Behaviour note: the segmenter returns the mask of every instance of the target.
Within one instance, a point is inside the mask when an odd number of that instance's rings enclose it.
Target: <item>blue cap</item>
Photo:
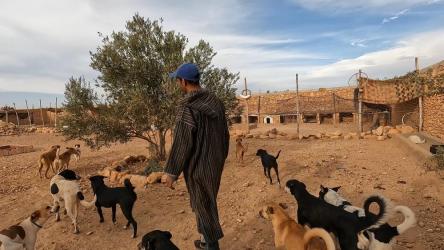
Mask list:
[[[195,83],[199,82],[200,78],[200,73],[198,68],[196,64],[190,63],[185,63],[183,64],[177,68],[177,70],[169,74],[170,78],[181,78]]]

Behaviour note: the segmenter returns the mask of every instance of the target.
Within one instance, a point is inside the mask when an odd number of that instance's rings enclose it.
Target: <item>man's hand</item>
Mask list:
[[[171,175],[165,174],[162,177],[162,182],[164,182],[166,187],[170,187],[169,188],[174,190],[175,188],[173,186],[173,182],[174,184],[175,180]]]

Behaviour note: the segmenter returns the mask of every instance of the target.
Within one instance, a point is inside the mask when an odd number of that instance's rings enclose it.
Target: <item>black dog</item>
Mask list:
[[[138,245],[138,249],[141,250],[178,250],[180,249],[176,246],[171,241],[172,236],[170,232],[166,231],[154,230],[144,235],[141,242]]]
[[[444,145],[431,145],[430,148],[430,153],[435,154],[437,154],[440,149],[444,154]]]
[[[272,167],[275,171],[277,176],[278,182],[280,185],[280,180],[279,176],[277,160],[279,156],[281,151],[279,151],[276,157],[273,156],[267,153],[267,151],[262,149],[259,149],[256,154],[256,156],[260,156],[261,157],[261,161],[264,169],[264,175],[270,179],[270,184],[272,184],[272,180],[270,172],[270,171]]]
[[[103,179],[106,177],[102,176],[93,176],[89,178],[94,193],[97,197],[96,205],[98,213],[100,217],[100,223],[104,222],[103,214],[101,208],[102,206],[107,208],[112,207],[112,220],[115,225],[116,221],[116,206],[118,203],[121,208],[122,212],[128,221],[125,227],[125,230],[131,224],[133,228],[133,238],[135,238],[137,234],[137,223],[134,219],[132,215],[132,211],[134,204],[137,199],[137,196],[131,183],[127,178],[124,182],[125,187],[110,188],[105,185]]]
[[[374,226],[378,226],[386,222],[389,213],[387,204],[377,196],[370,196],[364,203],[365,217],[358,217],[354,214],[347,212],[342,209],[332,205],[310,194],[306,189],[305,184],[293,179],[286,182],[286,190],[292,194],[297,201],[298,205],[297,215],[299,224],[304,225],[308,225],[311,227],[319,227],[333,233],[338,237],[341,249],[344,250],[356,250],[357,248],[358,239],[357,234],[361,231]],[[379,205],[379,214],[374,216],[370,215],[369,208],[370,204],[374,202]]]

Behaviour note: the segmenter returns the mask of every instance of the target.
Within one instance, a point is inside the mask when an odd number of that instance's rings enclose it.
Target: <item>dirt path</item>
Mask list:
[[[410,206],[416,214],[420,225],[399,237],[394,249],[444,249],[444,181],[433,174],[424,172],[414,157],[398,148],[394,141],[389,140],[381,142],[370,140],[343,140],[297,141],[248,139],[249,149],[244,164],[238,163],[234,158],[234,143],[226,164],[219,197],[219,209],[225,236],[221,242],[221,249],[273,249],[273,234],[270,223],[257,217],[260,207],[267,201],[284,202],[289,205],[288,212],[294,217],[296,205],[294,198],[287,194],[277,185],[269,185],[263,174],[259,159],[255,155],[256,149],[263,148],[274,154],[283,150],[279,159],[282,187],[289,178],[296,178],[306,183],[310,192],[317,195],[320,183],[327,186],[340,185],[342,194],[355,204],[361,205],[366,196],[375,193],[380,193],[390,198],[396,203]],[[193,249],[192,243],[196,236],[194,216],[189,207],[189,199],[183,181],[179,181],[174,192],[158,184],[150,186],[145,190],[139,190],[134,215],[139,225],[139,237],[135,240],[130,238],[131,231],[121,229],[125,223],[123,215],[118,209],[117,218],[118,224],[114,226],[110,221],[110,209],[104,210],[105,223],[101,224],[95,210],[82,208],[79,216],[80,234],[74,235],[68,218],[64,215],[61,222],[56,223],[54,219],[50,219],[38,236],[37,249],[134,249],[144,233],[157,229],[172,231],[174,242],[182,249]],[[32,210],[40,204],[52,202],[48,190],[49,181],[36,178],[37,158],[41,151],[0,158],[0,229],[10,225],[29,215]],[[137,140],[128,144],[115,146],[98,151],[92,151],[82,146],[82,157],[77,168],[81,174],[90,174],[129,154],[142,154],[146,152],[146,143]],[[70,145],[76,142],[63,143],[63,137],[51,135],[28,135],[17,137],[0,137],[0,144],[31,144],[40,149],[44,149],[53,144]],[[89,201],[92,196],[92,192],[86,179],[81,182]]]

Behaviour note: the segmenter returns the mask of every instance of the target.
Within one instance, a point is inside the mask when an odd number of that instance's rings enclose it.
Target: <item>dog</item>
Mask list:
[[[104,180],[105,176],[93,176],[89,178],[94,193],[97,197],[97,201],[95,203],[100,219],[100,223],[103,223],[104,221],[103,215],[101,207],[112,208],[112,221],[115,225],[116,221],[116,206],[118,203],[122,211],[128,222],[124,228],[128,228],[131,223],[133,229],[133,233],[132,237],[135,238],[137,235],[137,223],[134,219],[132,214],[132,210],[134,206],[135,201],[137,200],[137,196],[131,183],[127,178],[124,182],[125,187],[121,187],[111,188],[105,185]]]
[[[257,150],[256,156],[260,156],[261,160],[264,170],[264,175],[269,178],[270,182],[270,184],[272,184],[272,180],[270,172],[272,167],[274,169],[277,176],[277,179],[280,186],[280,181],[278,169],[278,164],[276,160],[277,160],[279,156],[281,151],[279,151],[275,158],[274,156],[273,156],[267,153],[267,151],[263,149],[258,149],[260,150]]]
[[[69,164],[71,159],[71,156],[74,156],[77,162],[80,157],[80,153],[78,149],[70,147],[66,147],[66,151],[61,154],[59,154],[60,150],[57,151],[56,158],[54,162],[54,164],[56,172],[58,172],[69,168]]]
[[[309,248],[309,245],[315,245],[309,241],[319,236],[325,243],[325,245],[320,243],[316,250],[334,250],[335,246],[334,242],[330,235],[324,229],[316,228],[306,230],[303,226],[297,223],[287,215],[283,208],[275,203],[270,203],[262,208],[259,212],[260,217],[271,220],[275,236],[275,245],[276,249],[300,250],[313,249],[313,247]]]
[[[431,145],[429,151],[430,149],[430,153],[435,155],[439,152],[437,151],[440,151],[444,153],[444,145]]]
[[[364,201],[365,217],[359,217],[342,209],[328,203],[321,199],[310,194],[306,189],[305,184],[297,180],[293,179],[286,182],[286,191],[292,194],[297,201],[298,205],[297,214],[298,222],[302,225],[308,225],[311,227],[319,227],[335,234],[338,238],[340,246],[342,250],[354,250],[358,249],[358,233],[366,229],[379,226],[387,222],[391,215],[390,205],[387,200],[379,196],[371,196]],[[379,207],[379,212],[376,216],[369,212],[370,204],[376,202]]]
[[[44,166],[46,167],[45,174],[45,178],[49,179],[48,174],[47,176],[50,166],[54,173],[56,173],[54,167],[54,162],[56,158],[57,154],[57,153],[60,149],[60,145],[54,145],[50,147],[50,149],[46,151],[39,156],[38,163],[39,168],[38,171],[39,177],[42,178],[42,176],[41,172]]]
[[[81,152],[80,148],[80,144],[75,144],[74,148],[77,150],[77,154],[74,155],[76,162],[77,163],[80,159]]]
[[[138,245],[138,249],[141,250],[179,250],[179,248],[172,242],[171,241],[172,236],[170,232],[166,231],[154,230],[144,235],[141,241]]]
[[[84,196],[81,191],[79,182],[80,178],[74,171],[68,169],[62,171],[51,179],[50,186],[50,192],[53,198],[53,205],[52,210],[56,215],[56,221],[60,221],[60,216],[59,212],[60,208],[60,205],[63,199],[66,211],[68,215],[71,219],[74,227],[74,234],[79,234],[79,228],[77,222],[78,212],[79,208],[79,204],[87,208],[91,207],[95,204],[97,197],[94,197],[93,201],[88,202],[84,200]]]
[[[51,206],[45,206],[35,211],[27,218],[20,223],[9,227],[0,231],[0,249],[5,250],[17,250],[21,249],[34,250],[38,232],[43,226],[46,221],[50,218],[51,214]]]
[[[405,219],[401,224],[395,227],[391,226],[387,223],[383,224],[376,228],[370,229],[364,232],[364,235],[360,235],[360,247],[371,250],[391,250],[395,240],[393,239],[397,236],[400,235],[410,228],[412,228],[416,223],[415,215],[411,209],[405,206],[394,206],[394,212],[402,214]],[[354,213],[358,212],[358,217],[359,215],[366,212],[361,208],[355,207],[338,194],[339,187],[332,188],[328,188],[321,185],[321,190],[318,197],[333,205],[340,207],[349,212]]]
[[[248,149],[248,145],[245,145],[245,147],[242,143],[242,138],[237,138],[236,141],[236,160],[240,160],[239,159],[243,162],[244,158],[244,154],[246,153]]]

